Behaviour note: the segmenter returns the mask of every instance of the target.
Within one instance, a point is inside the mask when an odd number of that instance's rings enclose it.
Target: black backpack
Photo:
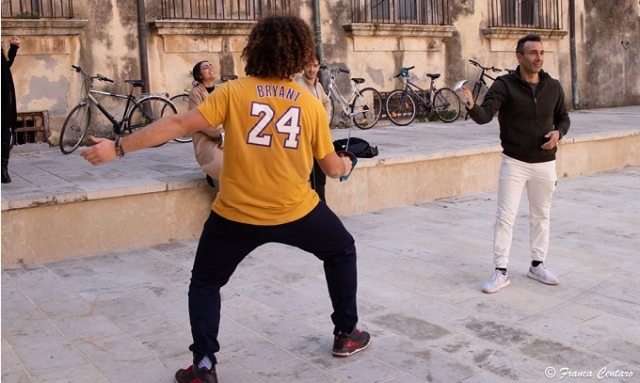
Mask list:
[[[354,137],[349,138],[349,142],[347,138],[335,140],[333,143],[336,152],[347,150],[352,153],[359,158],[371,158],[377,156],[379,152],[377,146],[373,147],[365,140],[360,138]],[[348,147],[346,146],[348,141]]]

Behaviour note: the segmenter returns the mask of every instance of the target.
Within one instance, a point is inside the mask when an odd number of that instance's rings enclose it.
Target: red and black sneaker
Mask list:
[[[371,338],[369,333],[367,332],[354,329],[351,334],[343,333],[342,332],[335,336],[333,345],[332,354],[337,357],[348,357],[367,348],[371,343]]]
[[[216,374],[215,365],[210,371],[205,368],[197,369],[192,365],[186,369],[182,369],[178,370],[175,376],[175,383],[218,383]]]

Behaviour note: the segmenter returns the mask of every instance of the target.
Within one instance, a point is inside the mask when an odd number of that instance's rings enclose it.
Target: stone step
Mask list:
[[[11,157],[10,168],[14,182],[2,186],[2,268],[11,267],[145,246],[198,237],[203,223],[209,213],[209,206],[215,196],[215,190],[207,185],[193,158],[191,145],[170,143],[161,147],[131,153],[121,160],[97,167],[89,165],[76,153],[65,156],[55,149],[18,152]],[[404,127],[382,125],[366,131],[332,130],[334,140],[350,135],[365,139],[379,148],[380,155],[371,159],[361,159],[347,182],[328,180],[326,191],[328,204],[339,215],[374,211],[403,205],[418,204],[443,198],[495,190],[501,155],[498,138],[497,121],[479,127],[471,121],[458,121],[452,124],[426,122]],[[559,147],[557,165],[559,177],[576,177],[640,164],[640,128],[636,125],[640,114],[640,106],[571,113],[572,128]]]

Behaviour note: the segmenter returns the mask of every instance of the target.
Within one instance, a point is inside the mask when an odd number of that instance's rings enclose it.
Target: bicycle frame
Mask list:
[[[357,85],[352,86],[350,95],[349,100],[346,100],[343,95],[339,91],[335,82],[335,75],[338,73],[348,73],[350,72],[340,69],[336,70],[328,68],[329,74],[329,79],[328,94],[333,95],[335,100],[337,101],[345,115],[351,114],[350,108],[353,103],[359,95]]]
[[[167,114],[177,114],[175,107],[165,94],[142,94],[138,99],[133,94],[134,88],[143,86],[142,80],[124,80],[131,86],[129,94],[123,94],[93,89],[93,80],[97,79],[101,81],[113,83],[114,81],[99,74],[94,76],[90,75],[79,67],[71,65],[76,72],[81,73],[84,79],[82,84],[81,97],[79,102],[67,115],[61,129],[59,142],[60,150],[65,154],[70,154],[82,143],[90,127],[92,104],[111,122],[115,136],[122,136],[134,130],[146,126]],[[97,96],[103,96],[127,100],[120,122],[116,119],[98,99]]]
[[[438,73],[427,73],[426,75],[430,80],[429,86],[426,90],[410,80],[409,71],[415,67],[404,67],[393,77],[399,79],[403,87],[390,92],[387,97],[386,102],[387,118],[391,120],[394,124],[402,126],[409,124],[416,118],[419,110],[424,110],[427,118],[431,118],[433,113],[442,121],[448,123],[455,121],[459,115],[460,111],[460,106],[458,98],[452,90],[446,87],[436,88],[435,81],[442,76]]]
[[[90,89],[88,93],[87,97],[102,113],[108,120],[112,123],[114,131],[118,134],[124,131],[124,126],[127,121],[127,117],[131,108],[132,108],[137,104],[136,99],[131,93],[127,95],[110,92],[103,91],[92,89]],[[110,114],[107,110],[93,95],[94,94],[102,95],[122,99],[126,99],[127,101],[122,117],[122,121],[117,121],[114,116]]]
[[[490,76],[491,75],[486,74],[486,69],[482,69],[481,74],[478,80],[478,81],[482,83],[483,85],[488,86],[487,81],[486,83],[485,76],[493,81],[495,81],[495,78]]]
[[[488,85],[485,79],[486,78],[488,78],[495,82],[496,78],[487,74],[487,71],[492,71],[497,73],[502,71],[502,70],[493,66],[491,67],[485,67],[480,64],[477,61],[471,60],[468,61],[475,66],[479,67],[481,70],[480,76],[476,82],[476,84],[480,83],[486,87],[488,87]]]
[[[131,85],[131,89],[128,95],[112,92],[104,91],[93,89],[93,80],[96,79],[105,82],[113,83],[114,81],[100,74],[92,76],[87,73],[79,67],[72,65],[75,71],[81,73],[84,78],[82,93],[83,95],[79,104],[84,105],[88,100],[100,110],[100,111],[112,124],[114,133],[118,134],[122,134],[125,130],[128,119],[128,115],[135,106],[139,105],[137,100],[133,93],[134,88],[142,85],[142,82],[137,80],[125,80]],[[113,115],[106,109],[94,95],[98,95],[105,96],[127,100],[121,121],[117,121]]]
[[[474,103],[478,101],[482,89],[488,89],[489,87],[485,79],[488,78],[495,82],[496,78],[489,75],[486,71],[492,71],[497,73],[502,71],[502,70],[493,66],[491,67],[485,67],[481,65],[481,64],[474,60],[468,60],[471,64],[481,69],[480,75],[478,79],[474,84],[472,91],[472,96]],[[465,114],[465,120],[468,119],[468,114]]]
[[[433,103],[433,98],[437,89],[435,88],[434,79],[430,77],[430,89],[428,90],[422,88],[408,79],[400,79],[405,84],[404,93],[409,96],[413,96],[414,100],[418,102],[425,110],[427,113],[431,111]],[[425,95],[423,99],[419,92],[424,92]]]
[[[353,77],[350,79],[352,83],[351,92],[347,100],[339,90],[335,82],[335,78],[338,73],[349,73],[349,71],[341,68],[333,69],[322,65],[321,69],[329,71],[329,79],[327,88],[327,93],[331,101],[331,108],[330,125],[333,120],[334,113],[336,108],[335,103],[339,103],[343,116],[349,118],[351,123],[356,125],[359,129],[371,129],[379,120],[383,111],[382,97],[378,91],[371,87],[367,87],[362,90],[357,86],[366,82],[364,78]]]

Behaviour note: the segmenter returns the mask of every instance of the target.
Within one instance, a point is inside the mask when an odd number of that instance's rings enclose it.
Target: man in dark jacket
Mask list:
[[[530,213],[530,237],[532,262],[527,275],[543,283],[553,285],[558,284],[558,279],[546,269],[544,263],[549,248],[550,214],[553,193],[557,183],[555,158],[558,142],[568,131],[570,123],[564,100],[564,93],[560,83],[542,70],[544,51],[540,36],[532,34],[519,39],[515,53],[519,64],[514,73],[499,77],[492,85],[481,105],[474,104],[469,88],[463,87],[462,92],[469,102],[467,106],[469,116],[478,124],[488,123],[499,112],[500,137],[503,150],[499,177],[498,200],[494,237],[494,272],[481,288],[484,293],[494,293],[511,284],[507,269],[514,225],[523,189],[527,189]]]
[[[1,76],[2,82],[2,105],[1,109],[2,115],[1,120],[1,183],[10,183],[11,181],[8,171],[9,154],[12,147],[14,131],[17,125],[17,112],[15,90],[12,75],[10,69],[16,56],[20,43],[18,37],[12,36],[7,58],[5,55],[4,46],[2,48],[1,60],[2,60]]]

